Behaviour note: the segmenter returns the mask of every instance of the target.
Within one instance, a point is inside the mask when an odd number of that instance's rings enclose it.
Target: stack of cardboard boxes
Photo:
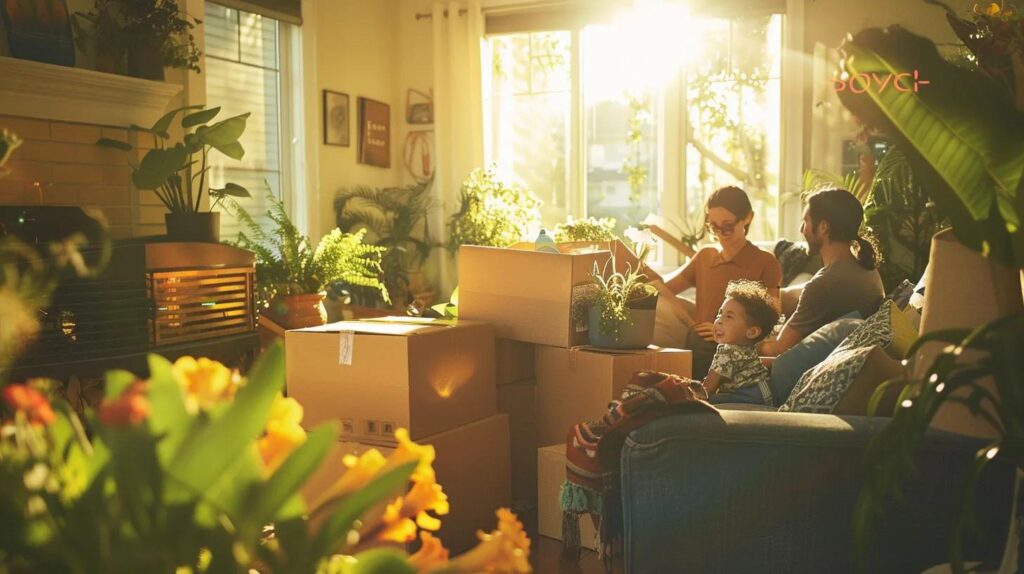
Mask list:
[[[592,282],[591,271],[605,268],[614,252],[618,271],[637,262],[618,241],[599,244],[559,244],[560,254],[533,251],[529,244],[510,249],[464,246],[460,250],[460,317],[493,324],[498,341],[497,359],[499,411],[508,414],[512,431],[513,493],[520,508],[536,499],[539,534],[561,539],[561,514],[558,508],[559,489],[565,477],[564,445],[571,426],[602,416],[636,370],[659,370],[689,377],[692,363],[690,351],[651,348],[637,351],[611,351],[586,348],[589,334],[586,322],[572,319],[572,297],[581,287]],[[532,358],[530,370],[524,365]]]
[[[477,529],[489,530],[495,526],[495,509],[510,505],[509,417],[497,413],[495,349],[492,325],[473,321],[445,322],[396,317],[376,320],[342,322],[285,333],[287,392],[304,406],[303,424],[309,429],[327,421],[336,421],[341,430],[340,442],[304,490],[307,500],[313,500],[343,474],[342,454],[357,454],[376,447],[386,455],[394,448],[394,429],[406,428],[415,442],[434,445],[436,477],[449,497],[451,513],[443,519],[439,536],[455,553],[473,546]]]

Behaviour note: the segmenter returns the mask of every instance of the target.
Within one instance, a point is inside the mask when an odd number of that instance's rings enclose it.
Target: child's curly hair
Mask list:
[[[727,299],[732,299],[741,305],[746,313],[749,321],[754,325],[760,327],[761,331],[759,336],[754,342],[759,342],[768,336],[773,330],[779,319],[779,314],[774,307],[774,301],[763,284],[757,281],[741,280],[729,281],[725,295]]]

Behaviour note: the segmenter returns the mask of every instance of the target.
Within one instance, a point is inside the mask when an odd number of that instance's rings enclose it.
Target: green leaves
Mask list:
[[[247,198],[251,196],[247,189],[237,184],[228,182],[223,188],[217,188],[209,190],[210,195],[214,197],[219,198],[226,196]]]
[[[106,138],[100,138],[95,144],[104,147],[108,147],[127,152],[133,149],[132,145],[123,141]]]
[[[189,114],[183,117],[181,123],[182,127],[187,128],[193,127],[201,124],[205,124],[218,115],[221,109],[220,107],[213,108]]]
[[[132,176],[133,184],[140,189],[157,189],[166,184],[172,175],[185,168],[188,158],[188,154],[184,145],[180,144],[170,148],[149,150],[138,167],[133,172]]]
[[[221,121],[211,126],[200,126],[196,131],[196,135],[202,142],[217,148],[228,145],[237,141],[244,131],[246,126],[246,121],[250,114],[250,112]]]
[[[949,216],[960,239],[978,249],[988,248],[1005,261],[1013,260],[1008,237],[1019,233],[1021,214],[1019,201],[1024,173],[1024,119],[1004,90],[983,74],[955,66],[942,59],[932,42],[898,27],[864,30],[842,45],[844,69],[851,89],[839,91],[840,100],[861,120],[893,137],[908,156],[914,170],[932,194],[943,213]],[[1015,260],[1024,263],[1024,253],[1018,252]],[[892,84],[882,88],[884,78],[889,78]]]

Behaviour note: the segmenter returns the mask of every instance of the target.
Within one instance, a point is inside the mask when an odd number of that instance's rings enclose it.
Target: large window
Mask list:
[[[210,107],[221,106],[220,119],[250,112],[246,129],[240,141],[245,149],[245,156],[240,162],[216,153],[210,155],[211,187],[218,187],[226,181],[238,183],[250,191],[252,198],[238,201],[258,222],[269,223],[266,213],[268,208],[267,194],[271,193],[288,204],[291,188],[290,157],[293,147],[282,145],[289,140],[290,124],[285,100],[287,93],[282,88],[282,74],[288,63],[287,48],[291,25],[260,15],[207,2],[204,17],[206,60],[206,99]],[[238,221],[222,208],[221,233],[226,240],[235,238],[239,229]]]
[[[485,154],[503,175],[529,188],[545,202],[543,213],[547,227],[572,216],[615,217],[620,229],[639,222],[652,212],[691,230],[701,223],[703,201],[712,190],[725,185],[737,184],[748,191],[757,214],[750,238],[766,239],[778,236],[780,183],[782,14],[743,18],[687,18],[685,22],[655,22],[649,30],[642,22],[588,26],[575,30],[500,35],[487,38],[485,66]],[[669,41],[656,36],[668,33]]]

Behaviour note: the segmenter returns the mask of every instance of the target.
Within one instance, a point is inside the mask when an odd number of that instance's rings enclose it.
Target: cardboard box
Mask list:
[[[459,251],[459,318],[491,322],[498,337],[545,345],[564,347],[585,344],[588,340],[587,320],[573,321],[571,310],[573,296],[583,286],[594,282],[591,276],[595,263],[601,270],[612,256],[609,244],[580,247],[575,244],[563,244],[558,247],[568,252],[555,254],[532,251],[532,244],[520,244],[511,249],[463,245]]]
[[[536,422],[536,380],[530,379],[518,383],[499,386],[497,392],[499,413],[508,415],[510,431],[512,471],[511,479],[512,497],[515,507],[523,509],[535,507],[537,494],[537,462],[536,453],[538,446]]]
[[[495,338],[496,385],[503,385],[517,383],[529,379],[533,379],[535,373],[534,364],[534,345],[530,343],[500,338]]]
[[[538,432],[540,444],[564,443],[569,430],[574,425],[584,421],[598,419],[606,413],[610,401],[620,398],[623,389],[635,372],[643,370],[662,371],[689,378],[692,371],[692,352],[685,350],[652,347],[646,350],[628,351],[616,351],[586,348],[566,349],[539,345],[536,350],[537,405]]]
[[[476,530],[490,532],[497,524],[496,509],[510,505],[510,469],[508,416],[497,415],[415,441],[434,446],[436,455],[434,464],[437,480],[449,498],[450,514],[441,517],[442,527],[437,534],[454,555],[476,545]],[[383,447],[355,442],[337,442],[321,466],[302,488],[303,497],[311,504],[345,472],[341,457],[346,454],[360,454],[371,448],[376,448],[386,456],[393,451],[393,447]]]
[[[393,433],[397,427],[408,428],[413,440],[436,434],[496,414],[496,398],[493,330],[490,325],[471,321],[434,321],[422,319],[387,317],[360,321],[341,322],[286,332],[286,373],[288,394],[302,404],[305,412],[303,424],[309,429],[327,420],[340,420],[342,439],[379,444],[394,444]]]
[[[565,443],[541,448],[537,450],[538,482],[538,533],[542,536],[562,541],[562,512],[559,506],[561,487],[566,478],[566,470]],[[591,550],[597,550],[597,530],[591,518],[584,516],[579,520],[581,546]]]

